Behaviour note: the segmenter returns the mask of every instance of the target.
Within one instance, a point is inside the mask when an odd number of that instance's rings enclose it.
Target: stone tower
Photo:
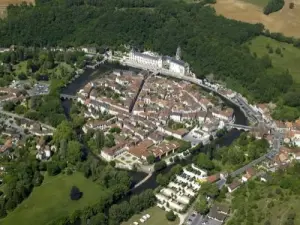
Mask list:
[[[177,60],[181,60],[181,49],[179,45],[176,51],[176,58]]]

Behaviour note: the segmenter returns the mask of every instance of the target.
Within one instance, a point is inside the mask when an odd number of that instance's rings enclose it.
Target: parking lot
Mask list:
[[[28,91],[28,92],[30,96],[41,95],[45,95],[49,94],[49,84],[39,83],[38,83],[34,85],[33,88]]]

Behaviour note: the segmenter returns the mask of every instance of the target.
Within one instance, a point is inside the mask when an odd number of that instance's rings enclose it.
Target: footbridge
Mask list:
[[[60,98],[63,99],[72,100],[76,100],[77,98],[77,96],[75,95],[61,94],[60,93]]]
[[[225,124],[226,128],[232,129],[243,130],[248,131],[252,129],[254,127],[243,125],[237,124],[233,124],[227,123],[229,124]]]

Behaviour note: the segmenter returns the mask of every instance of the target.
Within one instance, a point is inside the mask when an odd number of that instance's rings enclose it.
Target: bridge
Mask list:
[[[64,94],[60,94],[60,98],[63,99],[72,100],[76,100],[77,98],[77,96],[73,95]]]
[[[243,130],[248,131],[252,129],[254,127],[237,124],[234,124],[228,123],[224,125],[226,126],[226,128],[232,129]]]

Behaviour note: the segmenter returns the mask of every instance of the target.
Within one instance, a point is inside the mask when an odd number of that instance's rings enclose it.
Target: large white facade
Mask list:
[[[173,60],[171,61],[170,62],[170,68],[169,66],[170,71],[180,74],[185,74],[186,72],[185,66],[183,62],[178,60]]]
[[[181,75],[185,75],[190,72],[189,71],[189,67],[184,63],[186,62],[167,56],[162,56],[164,57],[159,56],[155,56],[143,53],[136,52],[134,51],[130,51],[129,56],[129,61],[133,62],[137,64],[142,65],[146,69],[156,69],[161,70],[159,69],[168,70],[171,72]]]
[[[129,59],[140,64],[142,64],[155,68],[162,68],[162,59],[161,57],[153,56],[141,53],[135,52],[136,51],[131,51],[129,54]]]

